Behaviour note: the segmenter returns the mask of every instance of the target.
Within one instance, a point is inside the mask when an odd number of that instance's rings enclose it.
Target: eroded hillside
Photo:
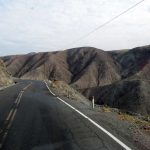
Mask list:
[[[2,60],[0,60],[0,87],[3,86],[5,86],[12,83],[13,82],[11,77],[6,68]]]
[[[20,55],[3,57],[3,59],[8,69],[12,74],[13,76],[26,79],[53,79],[62,80],[70,84],[72,84],[77,88],[84,88],[97,86],[106,85],[110,84],[118,80],[120,80],[120,75],[118,67],[119,67],[109,53],[106,52],[95,48],[87,47],[83,47],[85,48],[77,48],[64,51],[57,52],[53,52],[39,53],[31,55]]]

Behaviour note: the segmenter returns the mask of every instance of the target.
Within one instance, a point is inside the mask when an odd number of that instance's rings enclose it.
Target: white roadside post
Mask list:
[[[93,109],[94,109],[95,103],[94,97],[93,95],[92,104]]]

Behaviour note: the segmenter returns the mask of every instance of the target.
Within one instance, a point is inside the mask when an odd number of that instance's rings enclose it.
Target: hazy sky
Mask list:
[[[150,0],[146,0],[138,6],[103,28],[84,39],[74,44],[69,44],[108,20],[122,12],[141,0],[0,0],[0,55],[16,54],[32,52],[61,50],[73,47],[86,46],[91,46],[107,50],[130,48],[142,45],[146,45],[150,44]]]

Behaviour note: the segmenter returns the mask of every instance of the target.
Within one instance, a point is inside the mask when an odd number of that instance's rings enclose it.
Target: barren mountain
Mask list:
[[[150,46],[145,46],[141,47],[138,47],[131,50],[128,50],[116,52],[111,52],[113,57],[116,61],[116,62],[120,64],[121,68],[121,74],[122,78],[128,78],[128,77],[140,79],[150,79]]]
[[[84,88],[97,86],[106,85],[110,84],[120,79],[120,75],[117,64],[116,63],[109,53],[108,53],[104,51],[89,47],[85,48],[77,48],[59,52],[40,53],[29,55],[24,55],[8,56],[3,58],[4,61],[8,69],[12,74],[13,76],[22,78],[31,79],[54,79],[63,80],[68,83],[73,85],[77,88]]]
[[[12,81],[11,77],[6,68],[2,60],[0,60],[0,87],[3,86],[5,86],[11,83],[12,83]]]
[[[88,97],[95,96],[96,100],[98,104],[106,104],[112,107],[116,107],[126,111],[131,111],[145,115],[150,114],[149,105],[150,107],[150,101],[149,99],[150,93],[149,89],[150,85],[150,46],[143,46],[145,47],[140,47],[129,50],[111,51],[105,51],[90,47],[84,47],[71,49],[63,51],[50,52],[40,53],[34,53],[25,55],[7,56],[2,58],[4,61],[8,69],[12,74],[13,76],[28,79],[36,79],[40,80],[45,79],[51,79],[62,80],[71,85],[75,88],[81,91],[84,95]]]
[[[108,105],[112,107],[116,107],[126,111],[131,111],[140,114],[146,115],[150,115],[150,98],[149,100],[150,92],[150,46],[143,46],[145,47],[141,47],[135,48],[131,50],[115,51],[111,51],[110,53],[116,62],[117,63],[119,64],[121,80],[109,85],[103,86],[97,86],[92,88],[82,89],[81,90],[82,93],[89,98],[92,96],[96,96],[95,97],[97,104],[102,104]]]

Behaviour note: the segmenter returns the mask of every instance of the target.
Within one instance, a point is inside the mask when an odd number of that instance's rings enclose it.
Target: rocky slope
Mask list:
[[[150,98],[149,100],[150,92],[150,81],[142,80],[123,80],[113,84],[99,87],[95,87],[91,88],[83,89],[80,91],[90,99],[92,95],[95,96],[96,103],[101,105],[105,105],[121,109],[123,111],[131,113],[134,112],[135,114],[139,114],[146,115],[144,116],[150,115]]]
[[[95,96],[96,100],[98,104],[104,104],[108,105],[112,107],[116,107],[126,111],[131,111],[145,115],[150,115],[150,111],[148,107],[150,106],[150,101],[149,99],[150,93],[149,89],[150,85],[150,46],[143,46],[145,47],[140,47],[129,50],[113,51],[105,51],[90,47],[86,47],[76,48],[68,50],[62,51],[39,53],[34,53],[25,55],[7,56],[2,58],[4,61],[8,69],[12,74],[13,76],[22,78],[31,79],[51,79],[62,80],[71,85],[75,88],[81,91],[84,95],[88,97]]]
[[[113,51],[109,52],[112,56],[118,65],[119,64],[121,80],[118,81],[106,86],[97,86],[92,88],[82,89],[81,90],[82,93],[89,98],[92,96],[96,96],[95,97],[97,104],[102,104],[108,105],[112,107],[116,107],[125,111],[128,111],[144,115],[150,115],[150,98],[149,100],[150,92],[150,46],[143,46],[145,47],[140,47],[132,49],[133,50]]]
[[[0,60],[0,87],[5,86],[12,83],[13,82],[11,77],[6,68],[2,60]]]
[[[86,105],[90,105],[91,104],[87,98],[83,96],[80,92],[77,91],[73,88],[67,84],[63,81],[58,81],[58,80],[56,81],[47,81],[46,80],[47,84],[55,94],[57,96],[64,98],[68,98],[70,100],[78,101],[79,103],[79,101]]]
[[[117,63],[119,63],[121,67],[121,74],[122,78],[129,78],[146,79],[150,79],[150,46],[144,46],[142,47],[138,47],[131,50],[127,50],[118,52],[110,52]]]
[[[13,76],[22,78],[31,79],[55,79],[62,80],[68,83],[73,85],[78,88],[84,88],[105,85],[110,84],[120,79],[120,76],[117,64],[116,63],[109,53],[106,52],[95,48],[88,47],[86,48],[77,48],[69,50],[59,52],[39,53],[31,55],[20,55],[3,57],[3,59],[8,69],[12,74]]]

